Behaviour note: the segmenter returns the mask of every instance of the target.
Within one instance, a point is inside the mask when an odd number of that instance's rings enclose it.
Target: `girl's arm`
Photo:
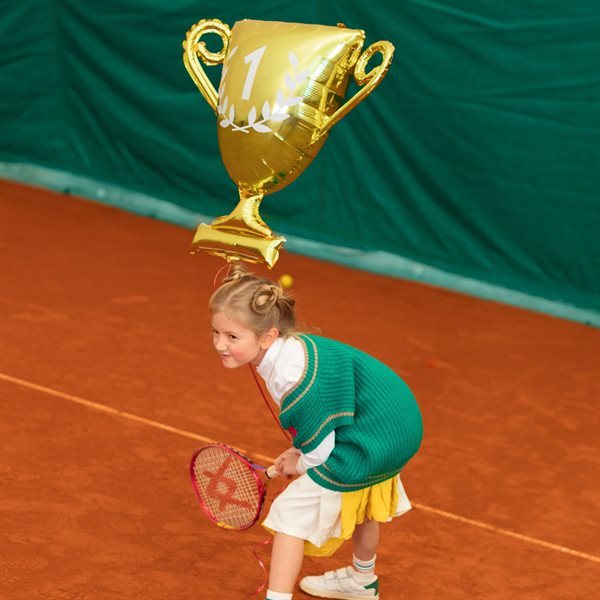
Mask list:
[[[299,474],[304,474],[310,468],[318,466],[324,463],[330,455],[334,448],[335,444],[335,431],[330,432],[316,448],[305,454],[300,454],[296,465],[296,469]]]
[[[324,463],[332,452],[335,445],[335,431],[330,432],[319,445],[318,447],[304,455],[300,450],[293,447],[286,450],[276,459],[274,463],[278,470],[280,475],[289,475],[304,474],[309,468],[317,466]]]

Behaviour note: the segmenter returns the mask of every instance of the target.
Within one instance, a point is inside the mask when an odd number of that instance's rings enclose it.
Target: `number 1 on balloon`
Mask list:
[[[247,64],[251,62],[245,82],[241,98],[244,100],[249,100],[252,88],[258,67],[267,46],[266,45],[245,56],[244,61]]]

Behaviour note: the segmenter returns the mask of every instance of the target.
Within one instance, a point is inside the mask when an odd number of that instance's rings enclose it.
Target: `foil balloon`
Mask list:
[[[286,239],[274,234],[260,216],[259,207],[264,196],[280,190],[295,180],[310,164],[324,143],[332,126],[369,95],[386,75],[393,56],[394,46],[385,40],[375,43],[362,52],[365,36],[364,31],[348,28],[340,24],[336,27],[293,23],[247,20],[237,22],[232,28],[216,19],[200,21],[189,30],[183,43],[185,68],[216,115],[219,147],[225,167],[238,188],[239,200],[231,214],[216,219],[210,224],[200,224],[192,241],[192,251],[206,251],[231,261],[241,260],[273,266]],[[223,65],[218,92],[207,76],[200,61],[206,65]],[[222,39],[222,50],[210,52],[201,38],[207,34],[215,34]],[[346,92],[352,76],[360,89],[344,103]],[[366,72],[367,63],[376,54],[383,55],[380,64]]]

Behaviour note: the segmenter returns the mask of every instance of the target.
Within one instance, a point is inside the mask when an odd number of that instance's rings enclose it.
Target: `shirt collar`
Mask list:
[[[259,365],[257,366],[256,370],[265,381],[269,379],[280,351],[284,343],[284,338],[278,337],[267,350]]]

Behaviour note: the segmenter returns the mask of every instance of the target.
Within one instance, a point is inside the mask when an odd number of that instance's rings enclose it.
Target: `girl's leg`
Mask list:
[[[369,561],[374,559],[379,541],[379,521],[368,520],[356,527],[353,537],[354,556],[358,559],[364,561]]]
[[[273,547],[271,556],[271,560],[269,582],[269,590],[284,593],[292,593],[302,564],[304,552],[304,540],[296,537],[290,536],[284,533],[276,532],[274,536]]]
[[[374,572],[376,552],[379,540],[379,523],[375,521],[365,521],[364,523],[356,527],[353,537],[353,547],[354,553],[352,566],[343,567],[333,571],[329,571],[319,576],[305,576],[300,583],[300,589],[312,595],[324,598],[379,598],[378,588],[379,582]]]

